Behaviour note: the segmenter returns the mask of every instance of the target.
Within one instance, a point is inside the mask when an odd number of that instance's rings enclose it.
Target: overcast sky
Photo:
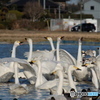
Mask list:
[[[76,4],[81,0],[71,0],[66,3],[69,3],[74,4],[72,3]]]

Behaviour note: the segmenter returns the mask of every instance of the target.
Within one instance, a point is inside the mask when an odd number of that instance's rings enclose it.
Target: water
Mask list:
[[[48,95],[49,97],[49,90],[37,90],[33,89],[32,91],[25,95],[17,96],[19,95],[14,95],[9,92],[9,84],[0,84],[0,100],[14,100],[12,99],[17,98],[19,100],[44,100],[44,97],[45,99]],[[78,43],[74,41],[62,41],[62,42],[60,46],[61,49],[65,49],[66,50],[70,53],[76,58],[77,56]],[[10,57],[11,56],[11,52],[13,44],[0,44],[0,58]],[[99,42],[83,42],[82,49],[83,50],[96,50],[99,46],[100,45]],[[17,52],[16,54],[18,58],[20,58],[27,59],[24,57],[24,53],[28,51],[29,51],[29,46],[28,44],[24,44],[18,47],[17,48]],[[48,49],[46,50],[51,50],[51,48],[48,42],[42,42],[40,43],[36,43],[33,45],[33,49],[36,50],[43,50]],[[28,83],[26,80],[20,80],[23,82]],[[56,42],[54,42],[54,43],[56,47]],[[85,86],[86,85],[82,86],[85,87]]]

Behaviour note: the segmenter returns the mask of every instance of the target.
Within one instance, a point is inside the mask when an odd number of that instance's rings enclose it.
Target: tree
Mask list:
[[[28,15],[31,20],[34,21],[38,19],[43,15],[44,11],[41,5],[37,2],[27,2],[24,8],[24,13],[25,11],[26,15]]]

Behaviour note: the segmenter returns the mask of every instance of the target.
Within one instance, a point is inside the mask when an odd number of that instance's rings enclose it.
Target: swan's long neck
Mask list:
[[[16,47],[18,46],[13,45],[13,47],[11,57],[16,57]]]
[[[19,63],[14,62],[14,66],[15,74],[15,84],[20,84],[19,81],[18,74],[19,70],[18,72],[18,66],[17,68],[18,64]]]
[[[82,53],[81,49],[81,46],[82,44],[80,39],[79,41],[79,45],[78,50],[77,61],[77,65],[83,64],[82,63],[82,58],[81,51]]]
[[[52,40],[49,40],[52,50],[55,50],[55,48]]]
[[[58,40],[57,43],[57,49],[56,54],[57,52],[56,56],[57,54],[57,61],[60,61],[59,51],[60,45],[60,40]]]
[[[62,70],[58,70],[57,72],[59,77],[59,81],[57,89],[57,95],[61,95],[62,94],[63,86],[63,74]]]
[[[68,76],[70,87],[75,89],[76,93],[77,91],[77,90],[73,80],[72,73],[72,71],[70,67],[68,70]],[[73,66],[68,66],[71,67]]]
[[[92,56],[96,57],[96,52],[97,51],[93,50],[93,54],[95,55]]]
[[[33,48],[32,41],[33,40],[29,41],[29,53],[27,61],[29,61],[27,62],[31,61]]]
[[[16,49],[17,45],[16,47],[14,43],[13,47],[11,57],[14,57],[15,59],[16,55]],[[14,62],[10,62],[10,66],[9,64],[10,69],[14,72]]]
[[[42,72],[41,63],[42,62],[38,61],[38,69],[37,74],[37,78],[36,82],[35,87],[37,87],[43,83],[42,78]]]

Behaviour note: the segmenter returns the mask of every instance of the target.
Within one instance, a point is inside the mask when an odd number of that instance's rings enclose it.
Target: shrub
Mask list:
[[[15,14],[16,18],[17,19],[21,19],[24,14],[23,13],[16,10],[11,10],[7,13],[13,15]]]
[[[33,29],[37,29],[35,30],[39,29],[37,30],[43,29],[47,26],[46,23],[47,22],[40,21],[39,22],[35,22],[31,25],[35,28]]]
[[[38,30],[42,29],[46,27],[46,22],[41,21],[37,22],[39,21],[33,22],[32,21],[25,19],[20,19],[22,20],[17,20],[13,21],[12,26],[13,29],[22,29],[23,28],[29,30]]]
[[[0,29],[6,29],[6,27],[2,24],[0,24]]]

